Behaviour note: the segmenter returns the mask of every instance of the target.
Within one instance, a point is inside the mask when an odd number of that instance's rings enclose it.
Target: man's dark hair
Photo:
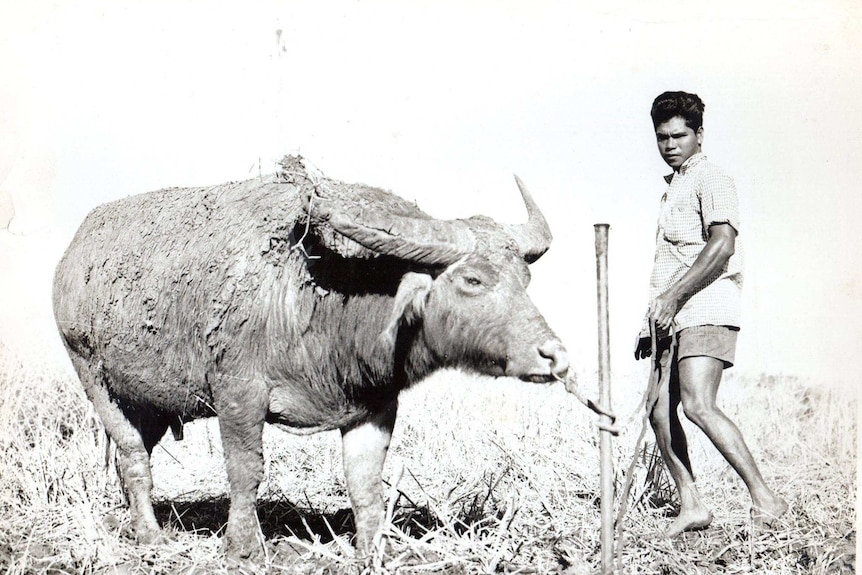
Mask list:
[[[661,94],[654,100],[651,110],[651,116],[655,129],[661,124],[677,116],[682,117],[688,127],[695,131],[702,127],[705,105],[698,95],[680,91],[669,91]]]

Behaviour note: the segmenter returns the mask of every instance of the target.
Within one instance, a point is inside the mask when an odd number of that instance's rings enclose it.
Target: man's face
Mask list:
[[[681,116],[677,116],[660,124],[656,129],[657,146],[660,153],[665,162],[675,171],[679,170],[683,163],[696,153],[700,152],[703,139],[703,130],[702,126],[696,132],[686,125],[685,121]]]

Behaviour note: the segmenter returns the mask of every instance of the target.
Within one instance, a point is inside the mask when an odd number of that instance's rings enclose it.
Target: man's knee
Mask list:
[[[690,421],[702,429],[708,427],[712,421],[718,418],[722,418],[723,414],[711,394],[688,394],[683,396],[682,403],[683,412]]]
[[[709,419],[719,413],[714,400],[721,380],[723,368],[721,361],[715,358],[706,356],[682,358],[679,363],[680,383],[680,398],[685,416],[694,423],[702,427],[701,423],[708,423]]]
[[[683,401],[683,411],[687,419],[701,427],[706,423],[715,412],[715,407],[706,404],[702,402],[694,401],[687,403]]]
[[[653,429],[663,429],[668,427],[670,422],[670,413],[668,407],[660,404],[660,401],[649,410],[649,420]]]

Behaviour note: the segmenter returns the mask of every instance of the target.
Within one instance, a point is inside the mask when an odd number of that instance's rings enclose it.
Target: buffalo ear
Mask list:
[[[399,328],[403,325],[414,325],[424,314],[425,303],[433,285],[433,278],[428,274],[409,272],[403,276],[396,293],[389,321],[380,336],[388,345],[394,347]]]

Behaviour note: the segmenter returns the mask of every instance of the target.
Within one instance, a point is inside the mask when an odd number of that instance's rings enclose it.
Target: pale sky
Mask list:
[[[525,218],[512,174],[520,175],[544,210],[556,238],[549,253],[534,266],[531,295],[567,346],[580,371],[591,375],[596,365],[594,222],[610,222],[611,339],[614,373],[638,371],[630,351],[645,308],[658,204],[668,169],[658,155],[648,111],[654,97],[668,88],[697,92],[706,103],[704,152],[735,177],[743,206],[741,237],[747,250],[744,320],[736,369],[743,374],[793,374],[818,381],[855,383],[861,367],[862,269],[856,247],[862,175],[862,6],[857,1],[801,2],[529,2],[236,2],[231,8],[207,2],[0,2],[0,193],[11,196],[17,213],[8,232],[0,230],[0,340],[13,349],[54,357],[61,347],[51,322],[50,279],[57,260],[86,213],[99,203],[163,187],[212,184],[271,172],[281,155],[299,152],[328,176],[390,188],[439,218],[457,218],[482,213],[510,223]]]

